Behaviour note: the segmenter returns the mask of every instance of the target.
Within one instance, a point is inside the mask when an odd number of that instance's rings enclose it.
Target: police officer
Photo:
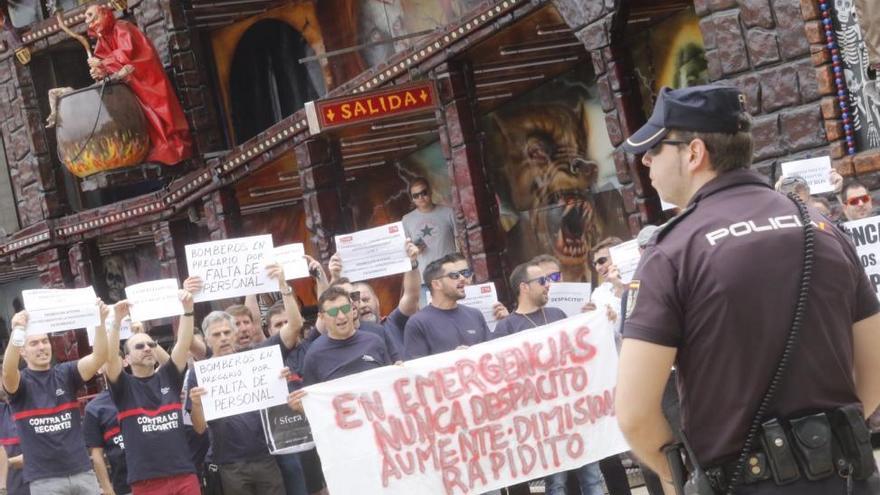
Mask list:
[[[678,368],[677,384],[681,399],[681,429],[704,476],[691,475],[694,484],[704,480],[710,489],[698,493],[723,493],[733,483],[735,494],[845,494],[849,485],[855,494],[880,493],[880,484],[869,446],[865,448],[864,412],[872,412],[880,403],[880,306],[851,244],[839,230],[815,223],[812,248],[808,250],[797,204],[772,189],[761,176],[749,170],[754,147],[743,95],[734,87],[700,86],[677,90],[662,89],[651,117],[623,146],[627,152],[640,155],[661,198],[685,210],[662,229],[651,242],[632,281],[621,349],[616,411],[623,431],[636,455],[671,485],[672,471],[662,449],[674,439],[661,407],[662,394],[673,364]],[[793,346],[789,340],[802,281],[805,257],[813,257],[811,281],[804,291],[806,304]],[[747,453],[741,452],[772,379],[776,389],[757,425]],[[792,349],[781,379],[773,380],[785,347]]]

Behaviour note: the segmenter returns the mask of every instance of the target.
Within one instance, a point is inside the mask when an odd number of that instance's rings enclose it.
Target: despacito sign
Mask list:
[[[311,135],[331,129],[389,118],[432,109],[436,107],[436,89],[432,81],[421,81],[373,92],[333,99],[307,102],[305,107]]]

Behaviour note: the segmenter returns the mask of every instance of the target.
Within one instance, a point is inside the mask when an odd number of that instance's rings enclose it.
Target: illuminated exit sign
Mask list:
[[[431,110],[437,107],[437,93],[432,81],[421,81],[392,87],[372,92],[332,99],[307,102],[305,106],[310,133],[314,135],[326,130],[371,122]]]

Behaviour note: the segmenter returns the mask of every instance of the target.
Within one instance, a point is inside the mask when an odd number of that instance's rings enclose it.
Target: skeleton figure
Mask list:
[[[880,147],[880,110],[877,105],[880,101],[880,93],[876,81],[872,81],[867,78],[867,71],[869,67],[867,51],[864,44],[864,38],[858,24],[858,14],[852,0],[835,0],[834,9],[839,26],[836,33],[845,68],[843,72],[849,91],[852,127],[857,131],[864,131],[867,139],[866,145],[870,147]]]

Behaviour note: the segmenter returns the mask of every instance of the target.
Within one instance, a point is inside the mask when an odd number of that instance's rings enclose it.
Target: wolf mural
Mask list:
[[[489,161],[493,167],[502,215],[502,224],[508,233],[508,255],[513,265],[538,254],[552,254],[562,262],[565,281],[581,281],[590,279],[588,258],[590,249],[599,239],[603,231],[603,220],[597,212],[593,191],[600,175],[600,166],[589,150],[589,131],[588,105],[582,98],[572,101],[531,102],[496,111],[488,117]]]

